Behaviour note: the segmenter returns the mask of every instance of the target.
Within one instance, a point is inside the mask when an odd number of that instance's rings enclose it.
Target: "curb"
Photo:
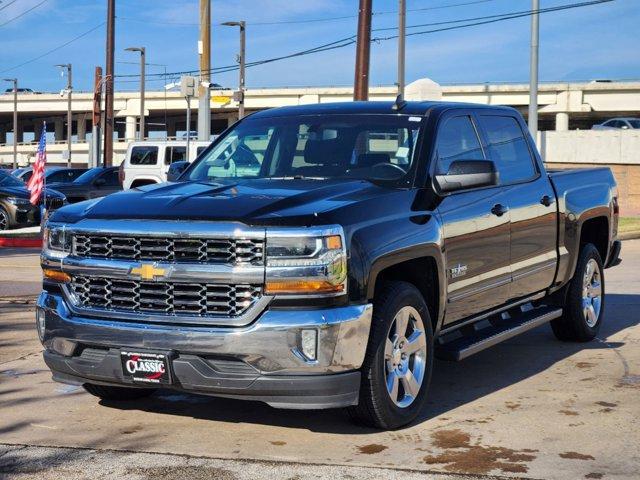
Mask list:
[[[0,248],[42,248],[42,237],[0,237]]]
[[[621,234],[618,235],[618,239],[623,241],[628,240],[640,239],[640,231],[632,231],[634,232],[629,232]]]

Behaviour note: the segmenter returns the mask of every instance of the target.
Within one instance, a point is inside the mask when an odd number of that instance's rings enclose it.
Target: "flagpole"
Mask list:
[[[46,222],[47,215],[46,194],[46,176],[44,168],[46,166],[43,166],[43,218],[41,218],[41,231],[43,226]],[[46,121],[43,121],[43,126],[42,135],[46,135]],[[45,150],[46,152],[46,147]]]

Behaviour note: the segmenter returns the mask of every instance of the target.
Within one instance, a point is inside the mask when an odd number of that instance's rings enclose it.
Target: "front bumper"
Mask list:
[[[288,408],[332,408],[357,404],[360,381],[360,367],[364,358],[370,329],[372,305],[362,305],[310,310],[266,310],[249,326],[238,328],[219,328],[176,326],[85,317],[73,314],[62,296],[44,291],[37,301],[38,315],[44,315],[44,327],[41,332],[45,349],[44,358],[53,373],[54,380],[73,384],[94,383],[98,384],[142,386],[130,383],[123,377],[119,357],[120,348],[170,352],[173,383],[170,388],[206,394],[263,401],[275,407]],[[316,329],[318,339],[316,360],[308,360],[301,352],[301,333],[302,329]]]

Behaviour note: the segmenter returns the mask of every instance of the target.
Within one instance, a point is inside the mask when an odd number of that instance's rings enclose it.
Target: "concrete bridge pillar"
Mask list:
[[[77,137],[77,141],[80,142],[85,142],[86,140],[86,118],[84,114],[82,114],[76,118]]]
[[[17,134],[16,132],[17,138],[17,142],[20,143],[24,141],[24,130],[23,121],[22,123],[19,119],[18,121],[17,128]]]
[[[54,120],[54,138],[56,142],[59,141],[63,141],[64,139],[64,119],[61,117],[56,117]]]
[[[43,126],[42,122],[38,121],[34,122],[34,142],[39,142],[42,134]]]
[[[177,133],[176,120],[174,119],[168,119],[166,128],[167,130],[167,137],[176,137]]]
[[[555,129],[557,131],[565,131],[569,130],[569,114],[566,112],[558,112],[557,114],[556,112],[556,117],[555,122],[556,120]]]
[[[136,132],[137,116],[126,116],[125,140],[132,141],[136,139]]]
[[[4,125],[0,125],[0,144],[5,144],[6,142],[6,128]]]

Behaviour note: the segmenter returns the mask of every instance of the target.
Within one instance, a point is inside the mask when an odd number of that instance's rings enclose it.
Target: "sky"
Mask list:
[[[105,64],[106,0],[0,0],[0,78],[17,77],[21,86],[40,91],[57,92],[67,84],[54,64],[73,63],[74,90],[92,90],[94,67]],[[601,79],[640,79],[640,0],[615,0],[609,3],[540,15],[540,81],[571,81]],[[247,24],[247,62],[285,55],[356,34],[358,0],[212,0],[212,68],[234,64],[238,46],[238,29],[219,25],[225,21],[245,20]],[[530,17],[485,25],[408,37],[406,53],[407,83],[426,76],[439,83],[527,82],[529,74]],[[146,89],[159,89],[178,78],[173,72],[197,69],[198,0],[116,0],[116,75],[138,74],[138,54],[124,51],[125,47],[146,46],[149,74],[171,72],[167,78],[150,76]],[[247,70],[247,87],[308,86],[349,86],[353,83],[355,48],[351,46],[253,67]],[[531,0],[407,0],[407,25],[429,24],[527,10],[531,7]],[[392,85],[396,80],[396,39],[372,43],[370,85]],[[397,0],[373,0],[373,29],[397,27]],[[213,75],[212,81],[230,87],[237,86],[237,72]],[[137,78],[116,78],[116,90],[138,90]],[[541,9],[585,0],[540,0]],[[373,31],[373,38],[394,35],[395,30]],[[51,53],[47,52],[90,30],[86,35]],[[408,28],[411,33],[439,27]]]

